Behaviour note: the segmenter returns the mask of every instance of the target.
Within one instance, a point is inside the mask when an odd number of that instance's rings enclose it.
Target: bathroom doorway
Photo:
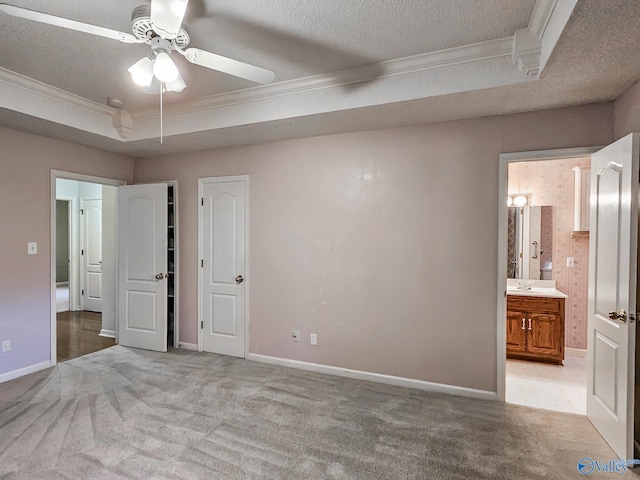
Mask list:
[[[591,163],[590,155],[511,162],[507,163],[508,175],[508,219],[505,228],[508,240],[507,255],[507,349],[505,396],[506,402],[551,410],[586,415],[587,357],[587,318],[589,238],[588,225],[580,222],[581,199],[586,195],[588,206],[588,174]],[[543,328],[539,327],[545,322],[549,325]]]

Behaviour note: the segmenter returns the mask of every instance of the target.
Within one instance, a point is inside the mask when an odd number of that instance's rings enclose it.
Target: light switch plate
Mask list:
[[[33,255],[37,254],[37,242],[28,242],[28,253],[29,255]]]

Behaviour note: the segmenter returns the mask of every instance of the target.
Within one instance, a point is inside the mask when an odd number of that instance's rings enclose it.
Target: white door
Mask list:
[[[592,156],[590,240],[588,344],[589,369],[587,399],[587,414],[590,420],[621,459],[633,459],[633,406],[636,298],[638,189],[639,176],[638,157],[638,134],[632,134],[606,147]]]
[[[118,341],[121,345],[165,352],[167,348],[167,225],[167,184],[144,184],[118,187]]]
[[[200,225],[199,223],[201,255],[200,298],[201,332],[202,350],[222,354],[241,357],[245,357],[245,335],[246,243],[248,178],[226,178],[200,179],[201,207]]]
[[[98,312],[102,312],[102,199],[81,199],[80,203],[81,209],[81,294],[83,310]]]

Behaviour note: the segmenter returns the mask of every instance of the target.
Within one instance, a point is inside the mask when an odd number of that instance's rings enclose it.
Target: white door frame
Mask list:
[[[498,200],[498,254],[497,305],[497,397],[499,401],[505,402],[506,380],[506,284],[507,258],[508,244],[507,233],[508,209],[506,201],[508,193],[508,163],[588,157],[603,147],[583,147],[579,148],[558,149],[509,153],[500,154]]]
[[[52,366],[57,365],[57,342],[56,305],[56,280],[55,276],[56,272],[56,181],[59,179],[64,179],[101,184],[102,185],[118,186],[125,185],[125,181],[101,177],[56,170],[51,169],[50,208],[50,230],[51,234],[50,243],[50,308],[51,316],[50,320],[51,328],[51,332],[50,336],[51,344],[50,348],[51,356],[50,361]]]
[[[245,272],[244,276],[245,290],[244,307],[245,307],[244,330],[245,337],[244,354],[244,358],[247,358],[249,351],[249,324],[250,314],[249,305],[251,277],[250,258],[250,221],[251,213],[250,190],[250,175],[238,175],[236,176],[206,177],[198,179],[198,249],[197,267],[198,269],[198,293],[197,297],[198,305],[198,321],[197,325],[198,335],[197,351],[202,352],[202,337],[203,331],[201,327],[203,321],[201,308],[202,300],[202,286],[203,282],[202,273],[200,262],[203,257],[203,210],[200,206],[200,199],[203,198],[203,189],[205,184],[241,181],[245,182],[246,207],[245,224]]]

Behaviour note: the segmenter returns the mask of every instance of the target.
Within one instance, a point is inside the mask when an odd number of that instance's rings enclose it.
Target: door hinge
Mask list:
[[[83,248],[81,251],[81,255],[84,255],[84,251]]]
[[[201,267],[202,269],[204,265],[204,261],[202,258],[201,260]]]
[[[205,198],[201,197],[201,206],[204,206],[204,199]]]
[[[84,209],[80,209],[80,214],[83,215],[84,213]]]
[[[81,295],[84,295],[84,291],[85,292],[83,288],[81,291]]]
[[[201,329],[205,328],[204,327],[204,323],[205,322],[201,321]]]

